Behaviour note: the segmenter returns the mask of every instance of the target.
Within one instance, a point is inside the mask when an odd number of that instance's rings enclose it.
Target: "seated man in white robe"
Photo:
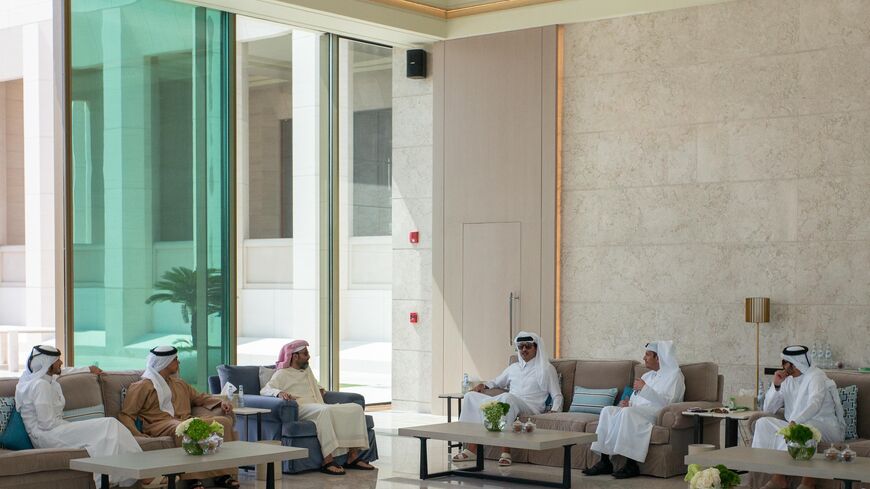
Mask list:
[[[309,344],[303,340],[296,340],[283,347],[276,364],[277,369],[268,383],[261,389],[260,394],[266,396],[275,396],[287,400],[295,400],[298,405],[298,420],[309,420],[315,422],[318,439],[324,459],[320,471],[330,475],[344,475],[345,469],[374,470],[373,466],[360,458],[360,450],[369,449],[369,443],[364,411],[360,405],[354,403],[336,404],[326,404],[323,399],[324,389],[319,386],[309,367],[310,355],[307,348]],[[335,458],[347,454],[346,463],[341,467],[335,462]]]
[[[685,390],[685,382],[676,357],[673,341],[658,341],[647,344],[643,360],[648,372],[634,382],[634,392],[628,401],[622,400],[619,406],[606,407],[602,410],[596,432],[598,438],[589,448],[601,455],[600,461],[582,472],[587,475],[612,474],[614,478],[623,479],[640,475],[638,464],[645,462],[652,430],[658,411],[671,404],[682,401]],[[626,457],[626,464],[615,473],[610,458],[613,454]]]
[[[20,412],[27,432],[35,448],[68,448],[85,449],[91,457],[107,456],[126,453],[142,453],[141,448],[129,431],[116,418],[108,417],[71,422],[64,420],[62,416],[66,401],[56,377],[63,374],[86,372],[98,374],[102,371],[98,367],[62,368],[61,352],[56,348],[45,345],[38,345],[33,348],[27,362],[26,368],[16,387],[15,396],[16,409]],[[117,480],[110,478],[110,483],[126,487],[135,485],[136,479]],[[95,474],[95,481],[98,488],[101,484],[101,475]]]
[[[518,361],[510,365],[495,379],[475,386],[473,390],[465,394],[463,401],[464,408],[459,418],[460,422],[482,423],[483,417],[480,406],[486,402],[495,401],[503,402],[511,405],[506,416],[508,424],[519,416],[528,416],[540,414],[545,411],[548,397],[552,400],[551,412],[561,412],[563,400],[557,373],[539,335],[522,331],[515,337],[514,342],[518,356]],[[478,448],[477,444],[469,444],[466,448],[452,458],[454,462],[464,462],[476,460]],[[510,449],[503,446],[499,459],[499,465],[504,466],[512,465]],[[507,389],[509,391],[493,397],[482,393],[483,390],[493,388]]]
[[[776,432],[789,424],[801,424],[813,426],[822,434],[822,441],[833,443],[843,441],[845,436],[845,424],[843,410],[835,383],[827,377],[824,372],[810,363],[807,346],[794,345],[786,347],[781,354],[783,369],[776,372],[772,383],[766,395],[763,410],[774,415],[779,409],[784,408],[785,421],[771,416],[757,419],[753,436],[752,447],[780,450],[788,450],[784,438]],[[761,489],[776,489],[788,487],[785,476],[777,474]],[[809,489],[815,487],[815,479],[804,477],[798,489]]]

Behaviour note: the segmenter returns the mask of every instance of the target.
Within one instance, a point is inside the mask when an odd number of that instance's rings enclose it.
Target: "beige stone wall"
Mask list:
[[[5,181],[3,185],[5,190],[5,235],[0,244],[21,245],[25,243],[24,180],[24,149],[23,81],[20,79],[2,82],[3,88],[5,109],[2,115],[4,119],[4,144],[0,148],[4,153]]]
[[[870,158],[870,2],[851,0],[740,0],[720,4],[567,26],[565,30],[562,337],[564,357],[639,358],[645,340],[675,338],[683,362],[710,360],[720,363],[729,392],[754,384],[755,328],[743,323],[743,297],[759,295],[772,297],[772,323],[761,326],[762,365],[776,365],[783,344],[830,340],[835,355],[852,367],[870,364]]]
[[[281,238],[281,120],[292,118],[291,82],[282,82],[259,87],[252,87],[249,93],[249,171],[250,193],[249,226],[251,238]]]
[[[392,227],[393,236],[392,339],[392,395],[394,409],[431,413],[432,367],[432,245],[433,147],[433,93],[432,76],[421,80],[405,78],[406,50],[395,48],[393,52],[393,126]],[[420,243],[414,246],[408,242],[408,233],[415,230],[420,232]],[[418,312],[419,321],[415,326],[409,323],[410,312]]]

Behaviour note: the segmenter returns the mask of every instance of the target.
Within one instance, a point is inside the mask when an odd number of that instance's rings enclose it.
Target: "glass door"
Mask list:
[[[390,48],[347,39],[339,39],[337,58],[338,87],[338,217],[337,222],[338,256],[338,354],[340,390],[363,394],[368,404],[391,402],[392,354],[392,168],[392,52]]]

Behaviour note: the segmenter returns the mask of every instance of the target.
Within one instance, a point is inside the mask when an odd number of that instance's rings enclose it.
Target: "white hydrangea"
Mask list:
[[[690,482],[690,489],[721,489],[721,482],[718,469],[714,468],[709,468],[699,472],[694,476]]]

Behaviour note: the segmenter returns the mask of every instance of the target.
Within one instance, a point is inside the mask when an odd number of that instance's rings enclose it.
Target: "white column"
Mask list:
[[[293,316],[292,333],[296,337],[313,340],[311,352],[318,352],[320,347],[319,327],[320,271],[320,238],[319,211],[327,202],[321,202],[320,187],[320,79],[320,35],[308,32],[294,30],[292,44],[292,68],[293,170],[293,286],[294,291]]]
[[[57,243],[60,238],[58,230],[63,218],[58,199],[62,199],[62,194],[56,194],[57,180],[61,178],[61,167],[55,159],[54,136],[56,105],[54,83],[54,71],[52,21],[43,21],[22,26],[22,56],[24,104],[25,231],[26,291],[26,325],[33,327],[55,327],[57,318],[61,317],[60,302],[56,302],[56,292],[63,283],[63,276]]]
[[[249,43],[240,41],[236,46],[236,199],[236,208],[235,212],[237,253],[236,264],[237,295],[236,308],[236,318],[245,318],[245,306],[244,293],[246,278],[246,255],[247,251],[246,242],[250,235],[249,195],[250,191],[249,110],[248,61],[248,51]],[[246,321],[240,320],[237,327],[237,336],[241,337],[248,336],[246,329]]]

